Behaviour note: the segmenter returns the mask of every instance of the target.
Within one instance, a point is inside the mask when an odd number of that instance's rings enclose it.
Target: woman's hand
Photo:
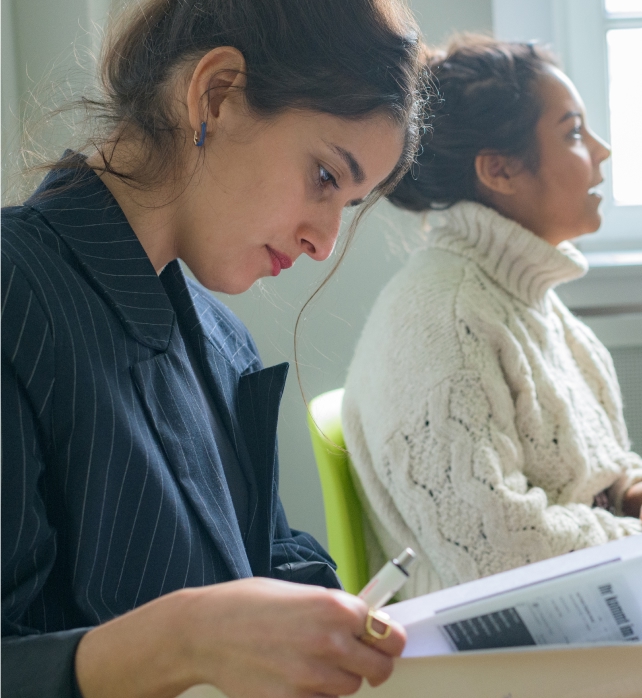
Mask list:
[[[238,583],[220,585],[220,604],[212,604],[208,589],[193,590],[192,610],[192,662],[206,669],[202,679],[219,687],[231,698],[238,696],[288,696],[346,695],[357,691],[364,676],[374,685],[382,683],[392,672],[392,657],[400,654],[405,642],[405,633],[396,625],[389,638],[373,647],[365,645],[358,638],[364,631],[367,608],[361,600],[344,592],[331,591],[320,588],[256,578]]]
[[[622,510],[625,515],[635,517],[639,517],[642,521],[642,481],[631,486],[624,494],[622,500]]]
[[[392,631],[389,637],[368,645],[358,639],[364,632],[367,608],[361,600],[344,592],[260,578],[255,578],[200,588],[183,590],[161,598],[89,632],[80,643],[76,658],[76,668],[79,684],[85,698],[147,698],[173,698],[191,685],[206,683],[216,686],[231,698],[278,698],[347,695],[357,691],[364,676],[373,686],[382,683],[392,673],[393,657],[400,655],[405,643],[404,629],[391,621]]]

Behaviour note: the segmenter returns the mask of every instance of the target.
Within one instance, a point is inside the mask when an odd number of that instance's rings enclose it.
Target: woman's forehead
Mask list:
[[[297,138],[307,145],[319,144],[327,147],[347,162],[345,153],[361,153],[363,157],[377,157],[383,151],[398,151],[398,158],[403,148],[405,134],[403,125],[397,123],[386,115],[381,114],[368,116],[360,119],[348,119],[324,113],[301,110],[292,110],[282,114],[278,121],[274,122],[285,139]],[[350,170],[358,170],[354,166],[350,166]]]
[[[555,121],[570,112],[574,112],[583,117],[584,113],[584,104],[574,84],[564,73],[554,66],[549,66],[540,79],[539,91],[543,101],[544,109],[542,115],[542,120]]]

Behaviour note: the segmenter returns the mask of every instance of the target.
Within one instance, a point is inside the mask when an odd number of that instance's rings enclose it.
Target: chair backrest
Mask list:
[[[363,524],[363,510],[351,476],[349,458],[345,448],[341,419],[341,408],[344,390],[338,389],[318,396],[311,401],[309,407],[308,422],[323,493],[329,552],[337,564],[337,572],[346,590],[356,595],[368,582],[368,569]]]

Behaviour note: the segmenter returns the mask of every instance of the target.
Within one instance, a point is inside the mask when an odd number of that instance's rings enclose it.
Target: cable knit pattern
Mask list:
[[[590,330],[570,313],[552,289],[557,285],[584,275],[587,261],[570,242],[554,247],[488,207],[466,201],[432,216],[428,247],[414,256],[381,293],[367,322],[348,375],[343,410],[344,431],[372,526],[385,554],[392,557],[408,544],[419,553],[420,565],[403,592],[410,597],[642,531],[640,520],[619,515],[623,491],[642,478],[642,458],[629,450],[619,388],[610,355]],[[614,513],[591,506],[595,496],[607,489]]]

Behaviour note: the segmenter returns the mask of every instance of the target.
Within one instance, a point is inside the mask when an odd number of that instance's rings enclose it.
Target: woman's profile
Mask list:
[[[503,43],[480,37],[463,37],[428,59],[439,95],[432,131],[425,134],[418,161],[389,198],[400,207],[430,214],[426,248],[415,255],[382,292],[368,320],[349,371],[343,409],[345,436],[378,539],[387,554],[408,544],[419,553],[419,563],[405,593],[424,593],[642,531],[642,458],[630,450],[617,380],[610,356],[588,327],[572,315],[556,295],[553,287],[584,275],[588,262],[568,240],[599,229],[601,166],[610,149],[590,131],[581,96],[545,51],[533,45]]]
[[[310,535],[290,529],[278,496],[277,416],[287,365],[263,368],[254,341],[238,319],[206,290],[241,293],[261,277],[278,275],[304,254],[319,262],[332,254],[344,207],[375,201],[407,168],[415,153],[423,95],[416,26],[402,4],[392,0],[149,0],[131,5],[106,42],[102,61],[103,101],[91,103],[102,125],[85,152],[67,151],[25,203],[2,212],[2,396],[3,400],[2,539],[3,696],[172,698],[196,683],[212,684],[231,697],[344,695],[356,691],[364,677],[375,685],[386,679],[404,644],[403,628],[380,617],[366,625],[367,606],[341,589],[330,557]],[[178,259],[187,264],[197,281],[186,278]]]

